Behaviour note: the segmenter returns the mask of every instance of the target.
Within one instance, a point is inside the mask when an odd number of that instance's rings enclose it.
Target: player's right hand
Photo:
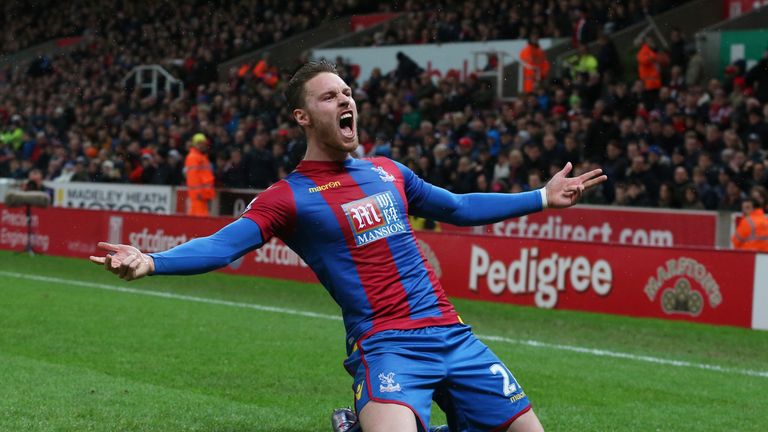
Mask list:
[[[106,270],[112,272],[122,279],[129,281],[137,279],[154,273],[154,262],[151,256],[144,254],[138,249],[132,246],[120,244],[114,244],[103,242],[99,242],[98,247],[107,252],[104,256],[90,256],[90,261],[98,265],[103,265]]]

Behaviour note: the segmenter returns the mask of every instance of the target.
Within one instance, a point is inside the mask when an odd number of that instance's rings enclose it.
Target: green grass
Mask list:
[[[321,286],[217,274],[188,277],[157,277],[126,283],[82,260],[0,253],[0,431],[328,431],[330,409],[352,403],[351,380],[342,367],[344,334],[341,321],[123,292],[117,292],[68,283],[10,276],[8,272],[204,298],[337,315],[339,310]],[[535,410],[548,430],[597,430],[677,431],[768,430],[768,376],[747,375],[744,370],[768,372],[768,332],[522,307],[456,300],[457,309],[478,334],[505,337],[514,341],[486,341],[516,375],[534,404]],[[513,342],[522,340],[583,347],[728,368],[720,371],[601,356]],[[435,422],[445,420],[436,412]]]

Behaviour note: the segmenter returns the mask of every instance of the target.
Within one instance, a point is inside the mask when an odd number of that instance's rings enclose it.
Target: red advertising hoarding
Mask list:
[[[455,235],[421,232],[419,237],[426,255],[438,272],[444,288],[450,296],[549,308],[577,310],[645,317],[651,317],[750,327],[755,255],[732,251],[657,248],[525,239],[501,239],[487,236]]]
[[[755,4],[759,4],[759,2],[752,0],[723,0],[723,19],[732,19],[742,15],[751,12],[755,8]]]
[[[126,243],[138,248],[145,252],[159,252],[185,242],[195,237],[206,236],[216,231],[233,220],[229,218],[204,218],[184,216],[155,216],[143,214],[112,214],[107,216],[110,226],[108,241],[115,243]],[[253,275],[310,282],[317,281],[313,273],[295,252],[294,252],[277,239],[273,239],[257,250],[244,256],[223,269],[230,273]]]
[[[92,240],[97,239],[105,240],[104,222],[105,213],[94,211],[76,210],[61,208],[32,209],[32,247],[35,252],[52,255],[62,256],[85,257],[96,252],[96,245]],[[0,204],[0,249],[17,250],[25,250],[28,232],[26,214],[23,208],[10,209]]]
[[[449,296],[550,308],[577,310],[748,327],[753,326],[753,297],[761,293],[756,284],[755,254],[743,252],[677,248],[660,248],[516,238],[505,238],[483,235],[419,232],[418,238],[425,257],[433,266]],[[84,258],[97,253],[96,242],[103,241],[131,244],[146,252],[165,250],[196,237],[210,234],[229,222],[230,218],[206,218],[55,208],[33,210],[33,245],[36,251],[47,254]],[[280,241],[274,239],[256,251],[248,254],[226,268],[226,272],[309,282],[317,280],[304,262]],[[23,250],[27,242],[26,217],[23,209],[8,209],[0,204],[0,249]]]
[[[640,209],[620,209],[604,206],[581,206],[562,210],[541,212],[485,226],[475,227],[459,227],[447,224],[441,224],[441,231],[449,233],[468,233],[485,234],[504,237],[516,237],[576,241],[584,241],[592,243],[621,244],[664,247],[685,246],[694,246],[710,248],[716,246],[717,216],[715,212],[654,210]]]
[[[228,223],[233,219],[220,217],[192,217],[180,215],[157,215],[142,213],[112,212],[58,208],[33,209],[33,229],[32,244],[35,252],[52,255],[85,258],[93,254],[99,254],[96,245],[99,241],[129,244],[148,253],[162,251],[197,237],[209,235]],[[230,264],[224,271],[232,273],[253,275],[310,282],[317,281],[313,273],[295,253],[276,238],[259,249]],[[23,209],[10,209],[0,204],[0,249],[23,250],[26,245],[27,233],[26,216]]]

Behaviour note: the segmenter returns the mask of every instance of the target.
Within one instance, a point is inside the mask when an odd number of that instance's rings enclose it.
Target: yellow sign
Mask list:
[[[323,185],[321,185],[316,187],[308,188],[309,193],[321,192],[330,189],[334,188],[341,187],[341,182],[337,181],[332,181],[328,183]]]

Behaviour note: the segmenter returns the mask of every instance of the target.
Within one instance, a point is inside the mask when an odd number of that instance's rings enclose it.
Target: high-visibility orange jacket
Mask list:
[[[657,54],[648,44],[644,43],[638,52],[637,56],[638,68],[638,74],[640,79],[643,83],[645,90],[655,90],[661,88],[662,84],[660,67],[658,62],[658,58]]]
[[[268,67],[266,61],[262,59],[262,60],[258,61],[256,65],[254,67],[252,72],[255,78],[262,78],[265,74],[267,71]]]
[[[215,197],[214,185],[214,176],[210,161],[206,154],[200,151],[196,148],[192,147],[185,160],[186,182],[188,189],[188,194],[190,199],[209,201]]]
[[[756,209],[748,215],[745,215],[739,223],[736,232],[732,238],[733,246],[738,249],[768,252],[768,219],[762,209]]]
[[[277,68],[275,66],[269,65],[267,63],[263,58],[255,65],[252,72],[255,78],[259,79],[267,85],[274,88],[279,80]]]
[[[250,70],[251,69],[251,65],[249,63],[245,63],[239,67],[238,70],[237,75],[242,78],[246,76]]]
[[[523,68],[523,91],[529,93],[533,91],[536,83],[547,78],[550,66],[543,49],[537,46],[531,44],[527,44],[520,53],[520,61]]]

